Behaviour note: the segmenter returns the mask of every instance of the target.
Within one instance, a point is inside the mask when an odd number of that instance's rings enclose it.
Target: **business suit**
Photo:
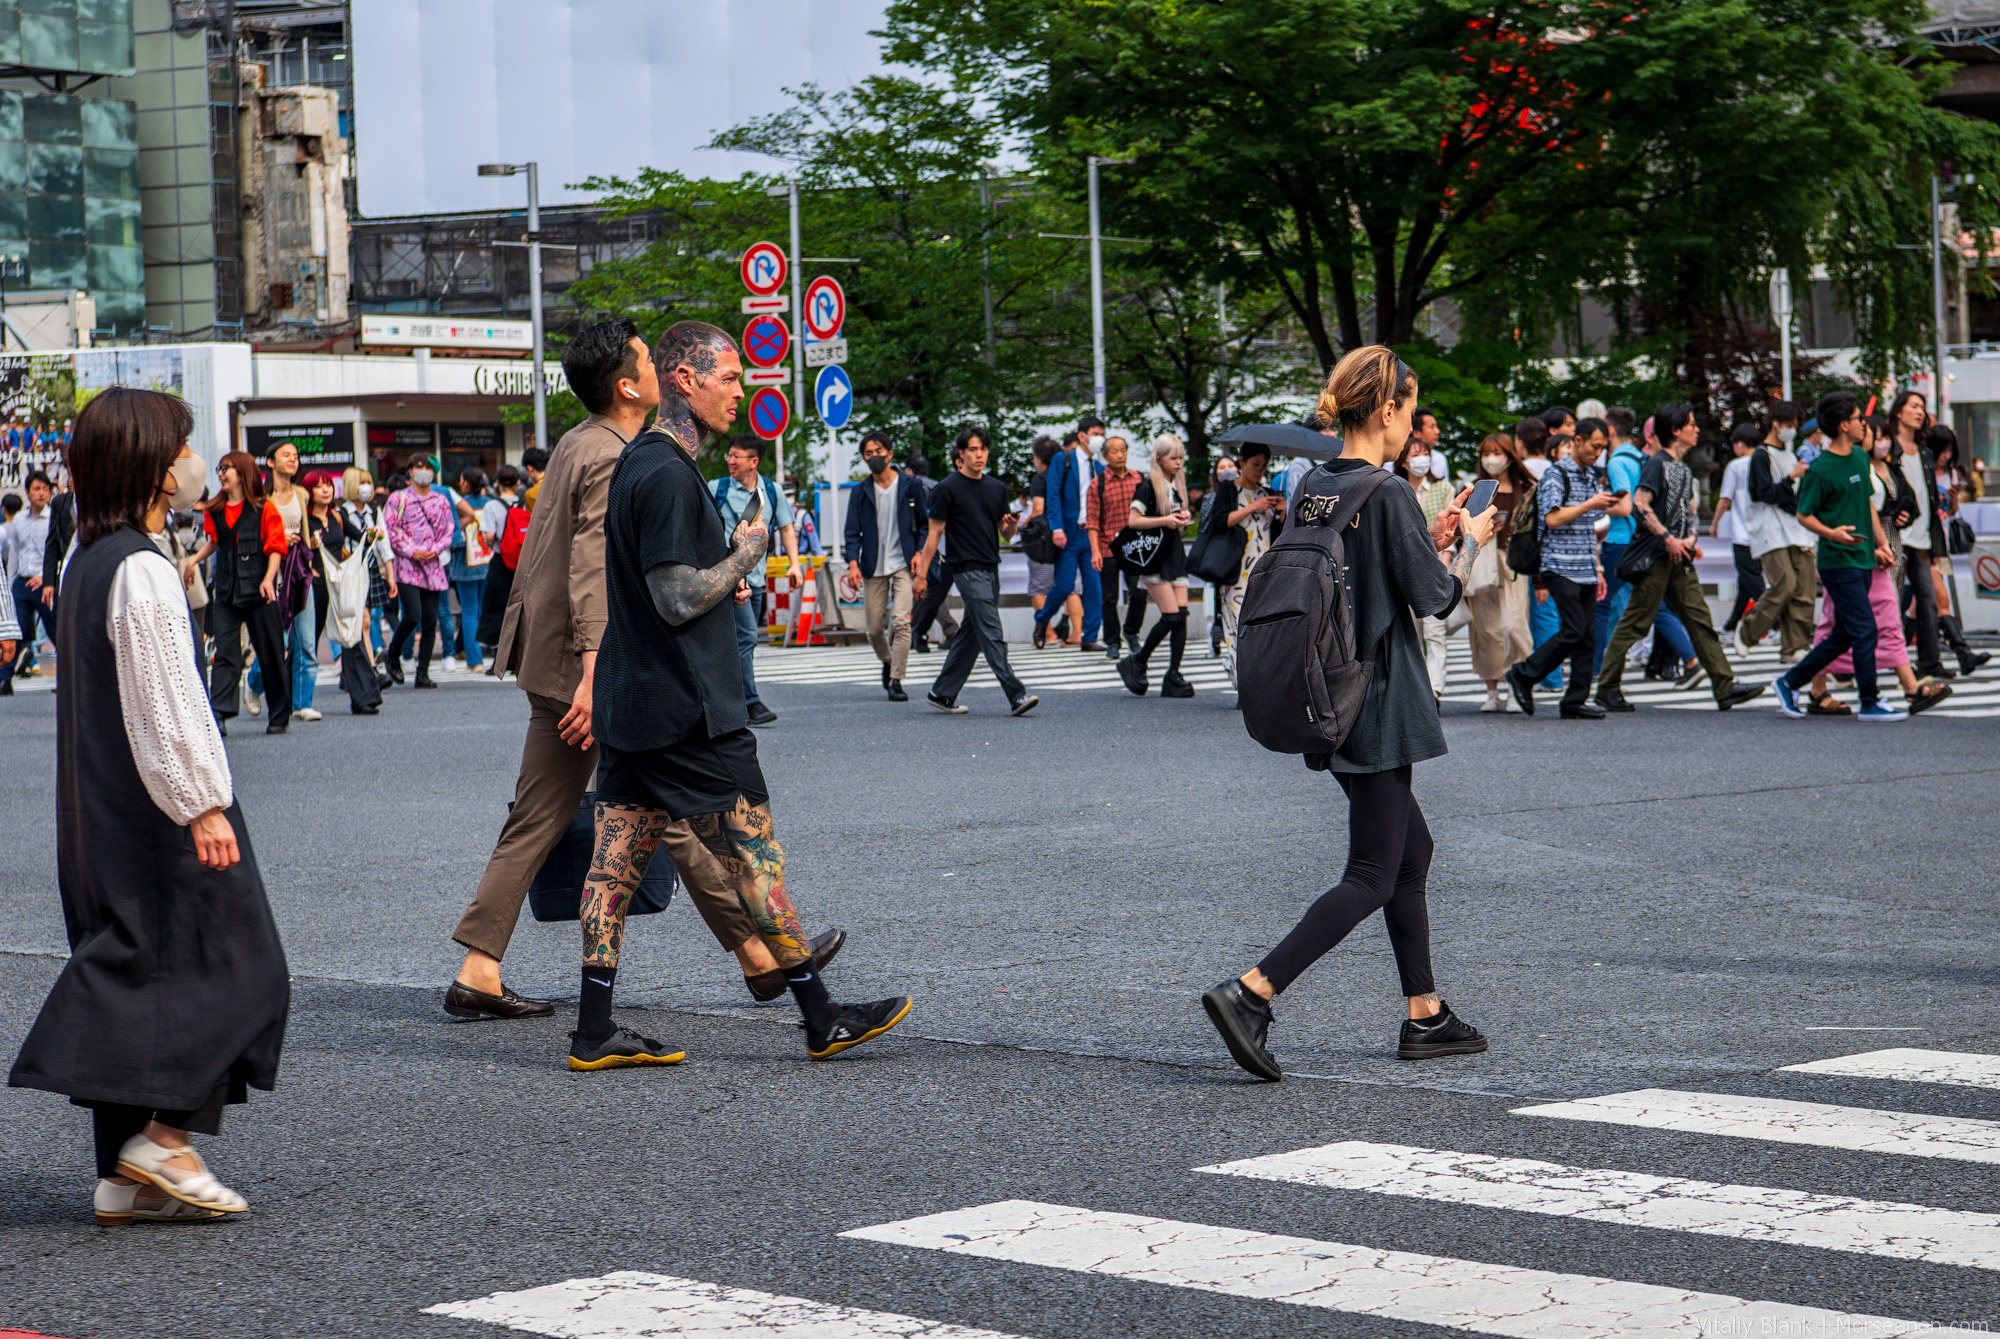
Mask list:
[[[884,538],[880,533],[879,506],[883,492],[872,478],[857,485],[848,499],[843,536],[845,554],[863,573],[866,617],[871,646],[887,667],[890,681],[899,684],[905,676],[911,639],[913,579],[911,564],[921,553],[928,531],[924,489],[913,476],[893,471],[895,536],[901,559],[887,571],[882,570]]]
[[[1051,590],[1065,593],[1080,583],[1083,607],[1082,641],[1087,645],[1099,640],[1102,622],[1102,603],[1098,569],[1093,566],[1087,514],[1088,485],[1103,471],[1103,463],[1090,459],[1087,472],[1079,464],[1079,450],[1072,446],[1055,455],[1045,476],[1046,515],[1051,527],[1066,536],[1056,564]],[[1044,630],[1065,601],[1053,595],[1036,614],[1037,630]]]
[[[500,960],[506,951],[529,886],[573,818],[596,770],[598,748],[580,749],[562,740],[560,726],[582,679],[582,654],[598,650],[607,622],[604,525],[611,475],[627,441],[605,417],[593,414],[558,441],[541,482],[538,504],[526,533],[495,652],[495,674],[504,677],[511,669],[529,698],[530,715],[514,801],[476,893],[453,935],[456,942]],[[684,822],[670,822],[662,841],[705,922],[725,948],[733,951],[756,934],[726,874]]]

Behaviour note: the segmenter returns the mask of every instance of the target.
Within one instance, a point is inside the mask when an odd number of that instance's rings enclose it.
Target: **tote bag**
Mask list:
[[[365,645],[368,639],[367,598],[369,588],[368,551],[366,545],[355,545],[346,560],[336,562],[322,550],[324,570],[330,605],[327,630],[333,641],[344,647]]]
[[[529,891],[530,912],[536,921],[579,921],[580,902],[595,847],[595,793],[586,792],[568,827],[532,881]],[[657,851],[628,906],[628,915],[654,914],[667,909],[679,881],[672,861]]]

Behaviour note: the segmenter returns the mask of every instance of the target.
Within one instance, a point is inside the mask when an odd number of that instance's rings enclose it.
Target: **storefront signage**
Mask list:
[[[361,317],[361,343],[374,346],[519,350],[523,352],[533,351],[532,324],[527,321],[471,319],[425,316],[367,314]]]
[[[355,432],[353,423],[336,421],[290,425],[247,424],[244,429],[246,450],[259,461],[265,460],[276,446],[289,441],[297,450],[305,468],[353,464],[355,459]]]
[[[533,394],[532,366],[488,363],[479,365],[474,371],[473,382],[474,393],[499,397],[529,397]],[[545,370],[544,375],[545,394],[555,394],[566,387],[557,371]]]
[[[496,462],[503,447],[505,429],[499,424],[452,424],[439,424],[441,435],[441,449],[448,454],[456,452],[493,453]]]

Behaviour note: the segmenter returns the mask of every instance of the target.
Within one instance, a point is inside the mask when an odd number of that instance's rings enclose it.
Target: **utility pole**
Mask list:
[[[1792,395],[1792,299],[1788,269],[1780,268],[1773,272],[1770,281],[1770,298],[1773,320],[1778,328],[1781,345],[1781,398],[1789,402]]]
[[[1228,407],[1230,385],[1228,340],[1229,330],[1226,301],[1227,290],[1225,281],[1217,281],[1216,292],[1218,307],[1219,337],[1218,348],[1220,359],[1218,374],[1220,384],[1218,398],[1218,432],[1227,430],[1229,426]]]
[[[539,237],[538,186],[538,163],[530,162],[525,164],[482,164],[476,169],[479,176],[512,176],[525,173],[527,179],[529,276],[533,371],[531,377],[535,446],[548,451],[544,355],[544,325],[541,245]]]
[[[804,350],[805,330],[802,297],[802,266],[799,183],[795,175],[789,182],[791,312],[797,325],[796,347],[793,351],[794,363],[794,392],[792,408],[792,423],[800,425],[799,434],[803,442],[804,386]],[[777,445],[776,481],[782,491],[785,482],[784,465],[784,439],[782,435]],[[807,500],[801,496],[798,503],[805,505]]]
[[[1104,158],[1093,155],[1088,158],[1088,194],[1091,296],[1093,331],[1093,391],[1097,418],[1104,419],[1107,409],[1101,254],[1101,229],[1099,195],[1099,166],[1104,165],[1118,165],[1131,161]]]
[[[1943,225],[1938,175],[1934,173],[1931,184],[1931,208],[1935,341],[1935,388],[1931,406],[1933,415],[1942,422],[1946,402],[1947,380],[1947,347],[1945,327],[1945,301],[1943,259]]]

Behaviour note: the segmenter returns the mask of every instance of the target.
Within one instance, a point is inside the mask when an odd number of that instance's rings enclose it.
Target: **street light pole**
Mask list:
[[[1093,338],[1093,390],[1096,415],[1100,420],[1105,417],[1107,405],[1102,288],[1100,208],[1099,199],[1099,165],[1108,161],[1093,155],[1088,158],[1088,195],[1091,301]]]
[[[797,324],[797,344],[793,351],[794,363],[794,392],[792,412],[793,422],[801,425],[800,437],[803,441],[802,425],[805,404],[804,375],[805,362],[804,355],[805,326],[802,300],[800,199],[798,179],[794,176],[789,182],[791,310]],[[776,455],[776,482],[781,491],[784,486],[784,436],[778,439]]]
[[[1944,277],[1942,253],[1943,237],[1939,179],[1934,172],[1931,183],[1931,208],[1935,341],[1935,388],[1932,400],[1932,412],[1938,419],[1943,420],[1947,385]]]
[[[1778,328],[1781,345],[1781,398],[1789,402],[1792,395],[1792,354],[1791,350],[1793,306],[1788,269],[1780,268],[1772,274],[1770,282],[1770,296],[1773,319]]]
[[[541,249],[539,238],[538,162],[522,164],[491,163],[478,165],[477,174],[481,176],[512,176],[525,173],[527,178],[529,271],[533,369],[531,379],[534,428],[534,445],[546,452],[549,448],[547,437],[547,414],[544,369],[544,328]]]

